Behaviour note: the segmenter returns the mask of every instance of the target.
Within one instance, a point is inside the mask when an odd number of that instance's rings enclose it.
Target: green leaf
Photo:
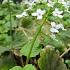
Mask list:
[[[67,45],[69,42],[70,44],[70,30],[65,30],[67,31],[63,31],[58,34],[57,37],[65,43],[63,44]]]
[[[5,25],[6,27],[10,28],[10,20],[9,22],[10,18],[9,20],[10,16],[8,14],[5,18],[6,22],[7,21]],[[17,24],[15,19],[13,18],[15,17],[11,17],[12,27],[12,28],[17,27]]]
[[[25,44],[28,40],[24,33],[22,32],[24,31],[16,31],[13,35],[13,45],[14,47],[12,48],[19,48]]]
[[[10,36],[7,34],[0,34],[0,46],[2,46],[6,47],[10,45],[11,41],[11,36]]]
[[[23,67],[17,66],[16,66],[10,69],[11,70],[36,70],[36,68],[31,64],[27,64],[26,66],[22,68]]]
[[[44,50],[43,50],[40,55],[40,57],[38,61],[38,63],[40,70],[67,70],[66,66],[63,62],[62,60],[54,50],[50,48],[49,50],[49,48]]]
[[[1,54],[5,52],[5,51],[9,51],[9,48],[1,46],[0,47],[0,57],[1,55]]]
[[[10,69],[11,70],[22,70],[22,67],[18,66],[16,66]]]
[[[65,63],[70,65],[70,60],[65,60]]]
[[[34,44],[33,48],[31,52],[30,57],[36,57],[34,56],[38,55],[42,48],[43,47],[39,46],[39,41],[37,39]],[[31,46],[32,42],[27,43],[25,46],[22,47],[20,51],[21,55],[23,55],[28,56]]]
[[[62,19],[60,19],[60,18],[56,16],[57,17],[53,16],[49,16],[48,18],[49,20],[57,23],[61,23]]]
[[[4,33],[8,32],[9,29],[4,25],[1,25],[0,28],[0,33]]]
[[[30,17],[24,17],[21,19],[21,23],[23,24],[21,24],[24,28],[28,28],[32,27],[33,23],[32,25],[32,18]]]
[[[69,70],[70,70],[70,60],[66,59],[68,60],[65,60],[65,62],[68,66]]]
[[[46,45],[51,45],[57,49],[62,52],[64,51],[65,46],[64,42],[59,39],[61,38],[57,38],[53,40],[50,36],[46,35],[48,36],[46,36],[44,41]]]
[[[10,52],[6,53],[6,51],[4,56],[3,54],[0,58],[0,70],[8,70],[14,66],[16,65],[16,63],[13,57],[11,56],[13,55],[8,54],[10,55],[6,55]]]
[[[36,68],[31,64],[26,65],[23,69],[24,70],[36,70]]]

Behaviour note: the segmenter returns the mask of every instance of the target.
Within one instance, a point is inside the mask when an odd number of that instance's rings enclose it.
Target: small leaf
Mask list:
[[[26,65],[23,69],[24,70],[36,70],[36,68],[31,64]]]
[[[65,63],[70,65],[70,60],[65,60]]]

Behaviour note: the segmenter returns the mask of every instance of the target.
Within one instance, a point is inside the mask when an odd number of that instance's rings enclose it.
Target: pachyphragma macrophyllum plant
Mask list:
[[[67,70],[68,67],[69,70],[69,58],[66,59],[65,57],[63,60],[64,55],[68,53],[66,52],[69,52],[70,42],[70,12],[69,7],[70,9],[69,2],[69,1],[59,1],[43,0],[45,1],[40,0],[26,1],[24,3],[24,1],[19,4],[19,3],[14,4],[12,0],[6,0],[8,1],[4,1],[0,6],[1,6],[0,17],[0,50],[1,48],[0,57],[1,55],[0,60],[1,61],[0,68],[2,70],[36,70]],[[65,62],[67,65],[67,67],[66,68]],[[10,63],[11,61],[11,65]],[[5,59],[6,57],[6,60]],[[6,62],[6,65],[5,63]]]

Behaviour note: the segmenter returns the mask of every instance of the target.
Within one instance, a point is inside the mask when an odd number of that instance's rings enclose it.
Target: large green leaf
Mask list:
[[[13,35],[13,44],[14,48],[19,48],[25,44],[28,40],[24,33],[22,32],[24,31],[16,31]]]
[[[14,59],[11,55],[6,55],[6,52],[5,55],[0,57],[0,70],[8,70],[14,66],[16,65],[16,63]]]
[[[49,48],[44,50],[43,50],[40,55],[40,57],[38,61],[39,68],[42,70],[67,70],[66,66],[65,65],[62,60],[54,50],[50,48],[49,50]]]
[[[22,67],[18,66],[16,66],[10,69],[11,70],[22,70]]]
[[[42,48],[43,47],[39,46],[39,41],[37,39],[34,44],[33,49],[31,51],[30,57],[36,57],[34,56],[38,55]],[[29,54],[32,42],[30,42],[28,43],[24,46],[22,47],[20,51],[21,55],[29,56],[27,55]]]

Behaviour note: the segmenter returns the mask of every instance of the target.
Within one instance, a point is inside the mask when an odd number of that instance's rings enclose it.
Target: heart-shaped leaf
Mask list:
[[[19,66],[16,66],[10,69],[11,70],[36,70],[36,68],[31,64],[29,64],[24,67],[23,68]]]
[[[36,68],[31,64],[26,65],[23,69],[24,70],[36,70]]]
[[[18,66],[16,66],[10,69],[11,70],[23,70],[22,67]]]

